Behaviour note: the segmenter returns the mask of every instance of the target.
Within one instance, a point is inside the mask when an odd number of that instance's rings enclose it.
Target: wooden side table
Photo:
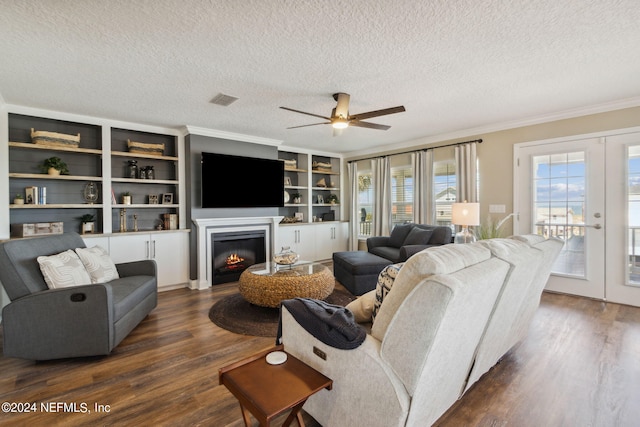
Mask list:
[[[265,358],[268,353],[278,350],[283,351],[283,346],[277,346],[272,349],[252,356],[219,369],[219,384],[225,385],[230,392],[237,398],[240,404],[245,426],[250,427],[250,412],[258,420],[261,426],[268,427],[273,419],[289,410],[292,410],[282,426],[289,426],[295,418],[301,427],[305,426],[300,412],[301,408],[310,396],[324,388],[331,390],[333,381],[319,372],[287,353],[287,359],[284,363],[277,365],[271,365],[267,363]]]

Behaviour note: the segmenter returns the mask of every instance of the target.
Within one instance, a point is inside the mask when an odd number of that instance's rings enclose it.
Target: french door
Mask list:
[[[640,306],[640,133],[627,133],[613,136],[598,136],[572,140],[556,140],[519,144],[513,148],[516,161],[514,175],[514,209],[519,214],[514,224],[516,234],[532,233],[563,239],[564,246],[552,269],[552,274],[547,284],[547,290]]]

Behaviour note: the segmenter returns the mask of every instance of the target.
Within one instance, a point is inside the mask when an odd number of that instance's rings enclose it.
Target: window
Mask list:
[[[434,192],[436,215],[436,224],[440,226],[445,225],[451,226],[451,207],[452,203],[456,202],[456,182],[455,159],[434,163]]]
[[[410,166],[391,168],[391,186],[392,208],[392,227],[395,225],[413,221],[413,170]]]
[[[367,237],[372,235],[372,221],[373,207],[374,193],[372,177],[372,171],[358,171],[357,175],[358,181],[358,208],[360,213],[359,217],[359,229],[358,234],[361,236]]]

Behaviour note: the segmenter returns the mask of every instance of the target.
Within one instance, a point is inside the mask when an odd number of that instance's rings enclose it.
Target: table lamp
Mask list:
[[[479,225],[479,203],[470,203],[466,202],[460,203],[452,203],[452,224],[462,226],[461,232],[455,234],[454,243],[471,243],[476,241],[475,236],[469,231],[468,226],[472,226]]]

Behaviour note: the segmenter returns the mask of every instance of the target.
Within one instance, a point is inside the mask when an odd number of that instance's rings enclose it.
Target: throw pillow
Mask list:
[[[389,239],[389,245],[392,247],[400,248],[411,230],[415,226],[412,224],[401,224],[395,226],[391,232]]]
[[[386,266],[379,275],[376,287],[375,301],[372,313],[372,322],[375,322],[375,318],[386,296],[390,291],[397,275],[404,263],[399,263]]]
[[[376,298],[376,289],[362,295],[350,303],[345,307],[353,313],[355,321],[358,323],[366,323],[372,321],[372,313]]]
[[[76,252],[90,276],[91,278],[91,283],[104,283],[119,278],[119,275],[116,266],[105,249],[99,246],[95,246],[91,248],[77,248]]]
[[[419,227],[414,227],[409,233],[404,241],[403,245],[424,245],[428,244],[430,238],[433,232],[432,230],[428,230],[417,228]]]
[[[62,288],[90,284],[91,279],[79,257],[73,250],[68,250],[58,254],[49,256],[39,256],[37,260],[47,285],[51,289]]]

